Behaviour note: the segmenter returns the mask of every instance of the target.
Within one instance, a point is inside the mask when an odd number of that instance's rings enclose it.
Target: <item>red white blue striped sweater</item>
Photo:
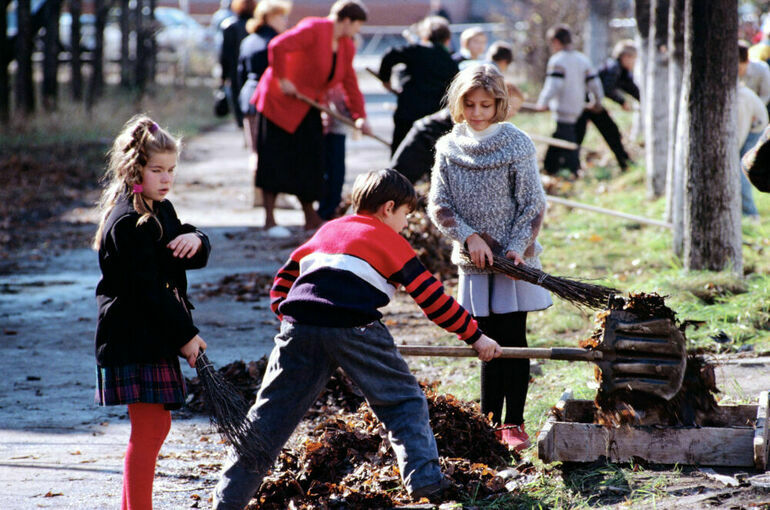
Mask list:
[[[458,302],[444,292],[443,285],[425,269],[406,239],[377,218],[367,215],[354,215],[340,218],[327,223],[308,241],[293,252],[284,266],[278,271],[270,292],[271,308],[279,318],[292,322],[331,327],[352,327],[365,325],[382,317],[378,309],[388,304],[398,285],[402,285],[432,321],[446,330],[456,334],[469,345],[480,339],[481,333],[475,320]]]

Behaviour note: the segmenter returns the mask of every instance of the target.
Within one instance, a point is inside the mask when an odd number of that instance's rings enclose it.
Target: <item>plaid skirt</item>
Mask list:
[[[101,406],[133,404],[138,402],[149,403],[162,403],[166,409],[178,409],[185,403],[186,395],[185,379],[182,374],[178,358],[171,358],[153,363],[143,363],[104,367],[97,366],[97,385],[95,397],[95,402]]]

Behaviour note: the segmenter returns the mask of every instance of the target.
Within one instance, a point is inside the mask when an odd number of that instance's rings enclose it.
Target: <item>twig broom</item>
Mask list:
[[[196,371],[203,390],[203,397],[209,412],[209,419],[219,433],[231,446],[236,453],[252,465],[259,463],[269,462],[269,458],[258,436],[257,432],[247,419],[249,406],[239,391],[219,373],[215,369],[205,353],[201,352],[198,356],[196,362]]]
[[[503,250],[501,245],[492,237],[485,233],[481,237],[485,240],[492,250],[493,254],[493,264],[490,269],[499,273],[540,286],[575,305],[579,307],[586,307],[594,309],[602,309],[607,307],[609,298],[620,293],[618,289],[557,276],[552,276],[539,269],[523,264],[516,265],[513,261],[502,255]],[[470,261],[468,254],[464,252],[463,256]]]

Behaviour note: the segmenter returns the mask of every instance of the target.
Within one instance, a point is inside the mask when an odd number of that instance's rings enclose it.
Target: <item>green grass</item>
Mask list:
[[[125,122],[132,116],[139,113],[147,113],[161,125],[178,135],[188,136],[222,121],[214,117],[212,109],[213,102],[211,88],[207,86],[186,87],[153,85],[141,98],[134,92],[124,90],[117,86],[107,86],[102,98],[89,113],[82,102],[73,102],[67,86],[62,84],[58,109],[53,112],[44,112],[38,102],[39,111],[27,118],[17,115],[12,118],[9,123],[0,127],[0,150],[22,147],[74,143],[103,142],[110,143]]]

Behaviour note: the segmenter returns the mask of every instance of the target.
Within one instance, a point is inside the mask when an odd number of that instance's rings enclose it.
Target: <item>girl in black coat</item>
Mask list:
[[[203,267],[207,262],[210,249],[208,238],[193,226],[181,224],[170,202],[165,197],[173,185],[179,142],[148,117],[140,115],[130,119],[114,142],[106,175],[108,183],[100,202],[102,217],[94,242],[97,249],[102,277],[97,286],[98,319],[95,340],[97,371],[96,402],[101,405],[127,405],[131,426],[123,479],[122,508],[151,508],[155,461],[171,425],[170,409],[179,408],[185,401],[185,386],[177,355],[182,355],[193,368],[199,352],[207,346],[194,325],[189,311],[192,307],[187,298],[185,270]]]

